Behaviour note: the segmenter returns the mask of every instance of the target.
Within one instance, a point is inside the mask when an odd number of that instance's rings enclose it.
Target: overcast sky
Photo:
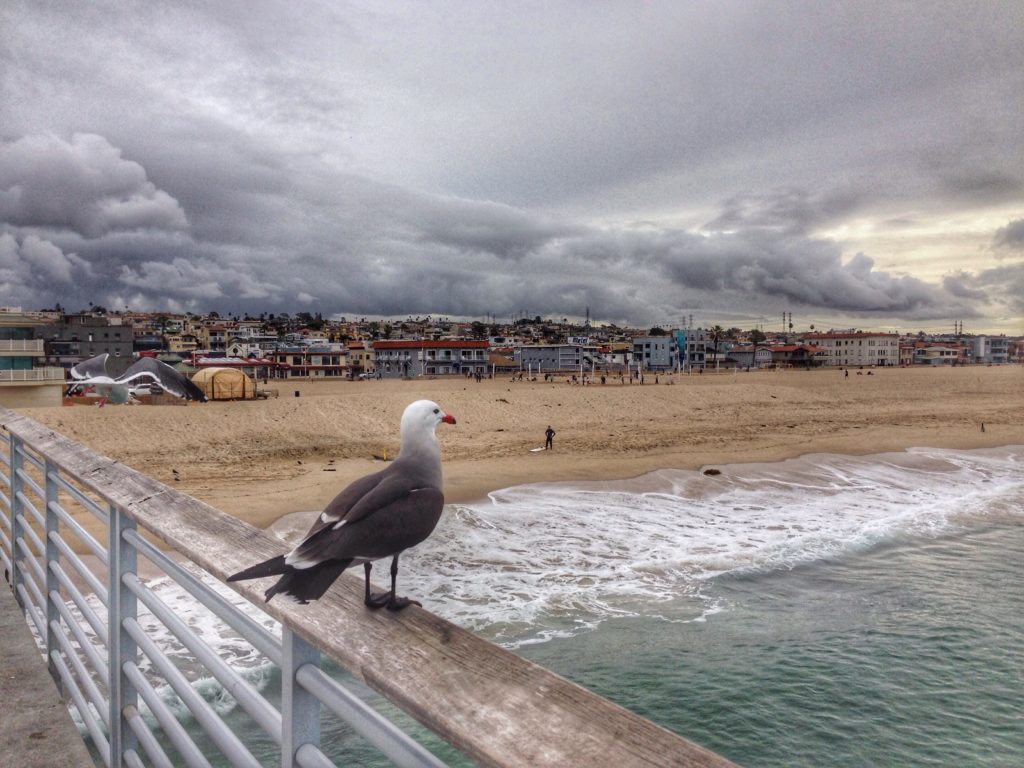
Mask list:
[[[238,312],[320,311],[325,315],[575,316],[642,326],[653,323],[781,327],[781,313],[792,312],[795,326],[930,329],[1024,333],[1024,4],[1008,2],[684,2],[465,3],[67,2],[6,0],[0,8],[0,302],[32,308],[51,306]]]

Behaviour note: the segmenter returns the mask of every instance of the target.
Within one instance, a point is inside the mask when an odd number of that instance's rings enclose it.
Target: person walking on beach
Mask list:
[[[545,433],[545,450],[549,450],[553,448],[553,438],[556,433],[549,424]]]

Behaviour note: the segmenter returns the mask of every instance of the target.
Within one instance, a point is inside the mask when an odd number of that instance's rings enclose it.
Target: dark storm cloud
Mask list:
[[[921,318],[976,315],[968,300],[984,300],[984,290],[967,288],[965,276],[948,278],[944,287],[876,270],[872,258],[860,253],[844,262],[837,244],[804,233],[854,203],[844,195],[815,198],[799,189],[731,197],[702,233],[652,226],[587,227],[499,204],[426,194],[353,176],[334,177],[335,189],[327,190],[322,179],[311,177],[289,190],[300,199],[250,193],[242,197],[260,214],[232,245],[194,238],[179,203],[147,180],[146,171],[99,136],[80,136],[66,142],[53,137],[28,137],[7,145],[4,190],[23,201],[55,189],[57,175],[16,173],[41,145],[56,148],[54,166],[77,170],[66,183],[78,207],[25,207],[5,220],[3,286],[66,303],[68,296],[113,306],[149,305],[198,311],[227,304],[235,309],[286,308],[317,301],[328,308],[364,314],[430,313],[507,315],[522,311],[579,315],[591,307],[614,319],[667,317],[684,301],[709,306],[744,301],[767,308],[781,301],[798,307]],[[288,238],[263,238],[283,225],[287,233],[304,225],[317,227],[317,234],[286,250]],[[121,206],[143,210],[151,200],[147,216],[105,215]],[[301,213],[287,216],[287,207],[298,203]],[[26,195],[19,178],[33,182]]]
[[[951,310],[973,318],[978,312],[966,299],[983,297],[961,295],[910,276],[896,276],[874,268],[874,260],[860,252],[844,262],[840,248],[834,242],[758,227],[735,232],[696,233],[648,228],[619,234],[598,245],[589,241],[581,247],[591,253],[601,253],[608,264],[618,263],[621,274],[652,272],[645,280],[653,283],[660,274],[669,278],[677,291],[688,291],[704,303],[744,299],[762,306],[783,305],[877,315],[885,314],[918,319],[945,317]]]
[[[66,253],[51,242],[29,233],[18,238],[7,232],[0,232],[0,297],[9,300],[19,300],[32,306],[48,306],[52,304],[54,295],[72,292],[77,282],[90,280],[94,277],[91,265],[74,253]]]
[[[705,230],[712,232],[735,230],[770,229],[796,234],[831,224],[844,215],[855,210],[859,201],[857,195],[853,191],[840,192],[834,190],[814,197],[806,190],[796,188],[772,190],[760,193],[747,193],[736,195],[725,201],[722,212],[713,220],[704,226]]]
[[[462,253],[483,252],[505,259],[518,259],[541,248],[552,240],[578,234],[582,231],[581,227],[547,221],[543,217],[516,210],[509,206],[486,202],[481,203],[450,199],[436,201],[420,210],[421,217],[418,223],[421,242],[450,247]]]
[[[984,263],[944,277],[875,265],[899,259],[821,235],[867,215],[907,232],[926,228],[946,211],[1024,208],[1021,139],[1024,42],[1019,7],[1013,3],[904,5],[864,2],[839,9],[813,2],[719,4],[712,8],[677,3],[544,5],[308,3],[300,15],[260,2],[144,6],[11,1],[0,15],[0,302],[17,304],[100,303],[117,307],[382,314],[582,314],[645,325],[698,305],[719,313],[774,314],[782,306],[859,316],[900,318],[967,317],[1008,303],[1003,281],[983,279]],[[987,254],[1015,254],[1022,241],[1018,218],[997,233]]]
[[[1015,313],[1024,313],[1024,263],[1004,266],[983,270],[974,277],[972,282],[986,290],[1004,297],[1005,304]]]
[[[145,170],[138,163],[124,160],[120,151],[99,135],[76,134],[67,141],[52,135],[25,136],[13,141],[0,143],[0,221],[16,226],[38,228],[69,229],[91,239],[113,231],[145,228],[166,229],[183,229],[188,227],[184,212],[178,202],[147,179]]]

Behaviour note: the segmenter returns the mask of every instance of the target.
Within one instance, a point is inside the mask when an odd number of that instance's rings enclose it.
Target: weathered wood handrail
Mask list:
[[[414,606],[398,614],[368,611],[363,605],[361,577],[346,576],[322,599],[305,607],[284,601],[263,603],[264,582],[236,582],[230,586],[406,712],[482,765],[532,767],[540,766],[730,766],[731,762],[541,667]],[[90,449],[15,412],[0,408],[1,425],[80,483],[103,496],[149,532],[220,579],[248,565],[281,553],[281,543],[258,529]]]

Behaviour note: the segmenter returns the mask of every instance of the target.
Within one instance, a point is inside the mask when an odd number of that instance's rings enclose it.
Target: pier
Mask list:
[[[21,609],[10,590],[0,588],[0,700],[0,764],[28,768],[92,768],[94,762],[71,717],[67,707],[49,674]]]
[[[363,607],[361,578],[346,574],[324,598],[305,607],[284,601],[263,602],[263,582],[237,582],[229,587],[281,624],[278,635],[225,595],[226,575],[281,552],[281,543],[267,534],[14,412],[0,408],[0,559],[17,602],[46,651],[42,655],[27,632],[0,651],[5,686],[40,687],[29,679],[7,681],[14,646],[31,649],[38,669],[24,672],[44,679],[56,699],[60,690],[75,709],[103,766],[262,765],[137,620],[143,608],[162,623],[205,674],[216,679],[279,750],[278,766],[334,766],[321,735],[321,718],[340,717],[397,765],[443,766],[444,762],[323,671],[321,659],[333,661],[480,766],[544,766],[661,766],[718,768],[731,762],[553,673],[415,606],[397,614]],[[137,575],[141,559],[176,582],[228,627],[281,669],[280,704],[271,701],[212,651]],[[168,686],[206,735],[202,747],[192,738],[156,690]],[[0,708],[0,730],[22,740],[34,738],[14,723],[15,712]],[[77,552],[87,551],[102,567],[87,567]],[[65,734],[78,735],[64,709]],[[166,555],[169,548],[185,559],[183,563]]]

